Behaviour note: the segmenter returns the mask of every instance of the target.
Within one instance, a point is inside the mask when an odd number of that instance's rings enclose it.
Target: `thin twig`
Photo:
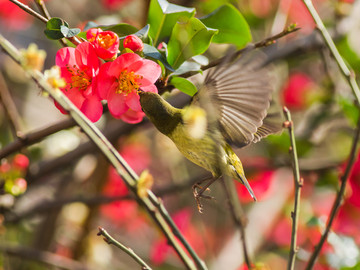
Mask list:
[[[116,246],[117,247],[123,251],[135,260],[142,268],[142,270],[151,270],[151,267],[146,264],[133,250],[125,246],[113,238],[104,228],[100,227],[99,226],[99,231],[97,235],[100,236],[104,236],[104,240],[107,244]]]
[[[297,233],[299,217],[300,207],[300,201],[301,189],[303,185],[303,180],[300,176],[296,145],[294,131],[293,123],[291,117],[290,111],[285,107],[283,109],[285,118],[284,127],[288,129],[290,137],[290,146],[289,150],[291,154],[293,171],[295,192],[294,204],[294,208],[292,214],[291,212],[292,224],[291,240],[290,249],[287,270],[294,270],[296,254],[298,250],[297,245]]]
[[[69,118],[69,119],[62,120],[48,127],[31,132],[22,134],[19,138],[4,147],[0,151],[0,159],[1,159],[17,151],[21,150],[21,148],[31,145],[40,141],[46,137],[55,133],[61,130],[67,129],[72,127],[76,125],[73,119]]]
[[[349,156],[349,161],[344,174],[341,178],[341,185],[334,202],[329,217],[326,227],[320,239],[320,240],[311,256],[307,265],[306,270],[312,269],[323,245],[326,240],[330,230],[333,222],[340,207],[344,194],[346,186],[347,181],[355,160],[356,155],[357,143],[359,139],[360,133],[360,117],[357,127],[352,146]],[[336,47],[331,37],[322,21],[313,4],[311,0],[303,0],[316,25],[318,30],[321,34],[325,42],[336,62],[340,70],[345,77],[352,90],[356,100],[358,107],[360,104],[360,90],[358,85],[356,81],[355,72],[349,69]]]
[[[292,24],[281,32],[273,36],[269,37],[254,44],[249,45],[255,48],[259,48],[268,46],[275,43],[277,39],[279,39],[285,36],[295,32],[299,30],[301,28],[298,28],[294,25]],[[206,70],[208,69],[216,66],[223,62],[226,57],[226,56],[223,57],[215,60],[204,66],[201,66],[201,70],[205,71]],[[248,49],[248,46],[243,49],[241,49],[235,52],[234,57],[241,55],[244,51]],[[187,78],[197,73],[192,72],[188,72],[183,74],[180,76]]]
[[[11,212],[5,213],[5,223],[16,223],[22,220],[22,219],[46,212],[49,212],[68,204],[76,202],[80,202],[89,206],[95,206],[103,204],[109,204],[115,202],[126,200],[135,200],[134,196],[128,195],[111,196],[101,195],[96,195],[92,196],[78,196],[67,198],[57,198],[54,200],[46,199],[31,207],[21,212]],[[209,174],[205,173],[206,174],[196,175],[191,179],[178,184],[173,183],[154,189],[154,194],[159,197],[164,197],[172,194],[177,193],[188,190],[193,185],[200,179]]]
[[[32,9],[28,6],[22,3],[17,0],[8,0],[13,3],[26,12],[31,15],[43,22],[46,23],[48,22],[48,19],[43,16],[37,12]],[[75,45],[77,45],[81,43],[81,40],[77,37],[76,36],[74,37],[66,38]]]
[[[233,220],[240,232],[242,248],[243,248],[243,253],[244,259],[248,269],[252,269],[252,265],[248,250],[245,234],[245,225],[247,222],[244,212],[240,204],[234,181],[234,180],[224,175],[222,183],[227,197],[228,203]]]
[[[353,140],[348,162],[344,173],[341,177],[340,182],[341,180],[341,185],[339,191],[338,191],[329,216],[326,227],[321,237],[312,254],[305,269],[310,270],[312,269],[319,254],[323,245],[327,238],[335,218],[341,205],[345,191],[347,182],[351,172],[356,159],[357,148],[357,144],[359,140],[360,136],[360,117],[359,117],[357,126]]]
[[[7,86],[4,78],[2,74],[0,72],[0,101],[2,104],[4,108],[5,113],[9,121],[12,133],[14,138],[18,138],[18,140],[23,140],[23,136],[22,132],[23,128],[21,123],[20,120],[21,119],[20,115],[10,94],[9,90]]]
[[[356,80],[355,72],[349,69],[336,47],[330,35],[322,21],[319,15],[313,5],[311,0],[303,0],[303,1],[311,15],[314,21],[324,40],[335,60],[340,70],[345,77],[349,84],[357,101],[358,106],[360,103],[360,90]]]
[[[48,19],[43,16],[37,12],[32,9],[28,6],[24,4],[19,1],[15,0],[8,0],[13,3],[19,7],[26,12],[38,19],[45,23],[47,23]]]
[[[192,260],[183,248],[184,243],[180,244],[175,237],[171,228],[163,216],[167,214],[162,212],[162,208],[156,207],[162,203],[160,201],[155,205],[152,201],[157,199],[155,195],[150,191],[148,191],[148,197],[139,197],[137,190],[137,186],[138,176],[129,166],[118,152],[94,124],[90,122],[72,102],[58,89],[54,89],[48,85],[42,73],[30,70],[26,70],[26,73],[37,83],[40,88],[46,92],[67,111],[82,129],[87,136],[95,143],[122,178],[130,191],[137,197],[137,201],[144,207],[160,228],[169,242],[177,253],[184,264],[189,269],[196,269],[197,266],[200,269],[206,269],[206,267],[200,258],[194,253],[189,251],[192,257]],[[21,56],[16,48],[8,41],[0,35],[0,45],[17,63],[21,63]],[[183,239],[178,240],[183,241]]]
[[[75,270],[87,270],[91,269],[91,268],[81,263],[59,255],[45,251],[41,251],[33,249],[27,247],[1,244],[0,247],[0,253],[6,253],[6,254],[19,257],[22,260],[26,259],[43,263],[60,269]]]
[[[42,13],[47,19],[51,19],[51,17],[45,4],[43,0],[34,0],[35,3],[38,7]]]

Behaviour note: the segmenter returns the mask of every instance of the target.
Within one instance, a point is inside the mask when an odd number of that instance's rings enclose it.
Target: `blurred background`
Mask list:
[[[119,241],[132,249],[155,269],[184,269],[183,265],[154,223],[131,197],[121,179],[94,146],[69,117],[61,114],[50,99],[42,95],[37,87],[5,53],[0,53],[0,83],[1,93],[0,118],[0,269],[139,269],[138,265],[123,252],[107,244],[97,234],[99,226],[103,227]],[[290,109],[294,121],[301,174],[304,180],[301,198],[296,269],[303,269],[323,231],[340,183],[340,177],[346,166],[359,114],[351,90],[320,37],[310,16],[300,0],[260,0],[244,1],[208,0],[170,1],[180,5],[197,8],[196,18],[210,13],[222,4],[231,3],[239,9],[249,23],[254,43],[278,33],[292,23],[296,23],[300,30],[282,38],[268,48],[267,52],[274,64],[277,87],[275,98]],[[199,213],[190,186],[209,175],[205,171],[184,159],[169,139],[161,134],[146,120],[136,125],[128,125],[105,114],[96,124],[116,147],[127,162],[138,174],[147,168],[155,179],[152,189],[162,200],[183,234],[210,269],[245,269],[240,234],[231,217],[222,185],[218,182],[211,186],[211,194],[217,200],[204,201],[204,213]],[[251,258],[257,269],[286,269],[289,251],[294,193],[288,133],[285,129],[281,134],[272,135],[257,144],[236,150],[244,165],[245,172],[260,202],[254,203],[243,186],[237,185],[237,191],[247,220],[246,240]],[[360,269],[360,159],[356,160],[346,191],[343,203],[314,269]],[[146,25],[149,0],[46,0],[46,4],[51,16],[64,18],[72,27],[83,28],[88,21],[104,24],[128,23],[140,29]],[[358,75],[360,68],[360,1],[344,0],[315,0],[314,4],[334,39],[341,54]],[[55,64],[55,54],[62,44],[47,39],[43,33],[45,25],[7,0],[0,0],[0,32],[18,48],[27,48],[32,42],[47,53],[44,69],[48,69]],[[210,59],[216,59],[228,49],[225,45],[214,45],[204,54]],[[25,147],[17,146],[34,137],[39,140]],[[22,1],[37,10],[34,1]]]

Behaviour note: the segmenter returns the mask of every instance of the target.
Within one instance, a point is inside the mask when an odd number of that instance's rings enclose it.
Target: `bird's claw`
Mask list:
[[[203,211],[203,206],[200,200],[202,199],[206,199],[211,200],[215,198],[212,196],[202,194],[206,191],[210,191],[211,190],[207,187],[203,187],[198,184],[194,184],[192,188],[193,190],[193,194],[197,204],[198,210],[201,214]]]

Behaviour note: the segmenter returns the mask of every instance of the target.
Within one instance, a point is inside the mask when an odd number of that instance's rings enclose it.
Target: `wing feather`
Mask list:
[[[263,66],[265,59],[265,55],[258,52],[256,53],[247,53],[235,61],[223,64],[215,68],[209,72],[205,80],[204,86],[199,91],[200,96],[202,91],[206,91],[218,115],[219,124],[223,134],[228,143],[241,147],[250,143],[256,141],[278,129],[269,121],[264,124],[264,120],[267,114],[271,99],[271,95],[274,89],[274,81],[271,76],[271,68]]]

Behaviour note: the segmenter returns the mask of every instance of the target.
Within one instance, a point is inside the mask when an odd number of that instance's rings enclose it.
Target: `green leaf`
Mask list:
[[[349,100],[344,97],[339,97],[338,102],[338,103],[342,108],[343,112],[346,117],[354,127],[357,125],[357,120],[359,116],[359,111],[358,107],[354,104],[354,102]]]
[[[120,23],[120,24],[104,26],[99,26],[99,28],[105,31],[110,31],[114,32],[120,37],[125,36],[136,33],[138,30],[137,28],[131,25],[124,23]]]
[[[172,76],[169,83],[184,93],[190,95],[188,96],[193,96],[197,91],[197,89],[193,83],[186,79],[181,77],[173,76]]]
[[[63,25],[61,25],[60,28],[61,33],[65,36],[64,37],[68,38],[73,37],[80,33],[82,31],[78,28],[69,28]]]
[[[68,23],[62,19],[60,18],[54,17],[47,21],[46,28],[44,31],[45,34],[49,39],[56,40],[60,39],[65,37],[63,33],[61,31],[61,26],[69,27]]]
[[[194,61],[186,61],[173,73],[171,74],[174,75],[180,75],[189,72],[198,72],[202,73],[201,66],[202,65]]]
[[[186,18],[176,24],[173,29],[168,45],[168,54],[167,59],[170,65],[172,65],[175,69],[179,67],[182,63],[193,56],[201,54],[205,52],[209,46],[211,41],[213,37],[219,30],[209,28],[204,25],[199,19],[193,17],[189,19]]]
[[[147,22],[151,26],[149,33],[153,39],[156,46],[159,43],[166,37],[170,36],[174,26],[180,17],[185,17],[189,18],[194,16],[195,12],[195,8],[189,8],[169,3],[168,1],[164,0],[151,0],[149,10]]]
[[[218,43],[228,43],[236,45],[239,49],[243,47],[252,40],[250,29],[248,24],[240,12],[233,6],[229,4],[227,4],[220,7],[208,15],[199,19],[207,26],[211,28],[215,28],[219,30],[218,34],[213,37],[213,42]]]
[[[175,71],[174,70],[169,64],[164,56],[154,47],[145,43],[144,46],[143,52],[146,57],[149,58],[156,60],[159,60],[165,67],[167,69],[171,72]]]

